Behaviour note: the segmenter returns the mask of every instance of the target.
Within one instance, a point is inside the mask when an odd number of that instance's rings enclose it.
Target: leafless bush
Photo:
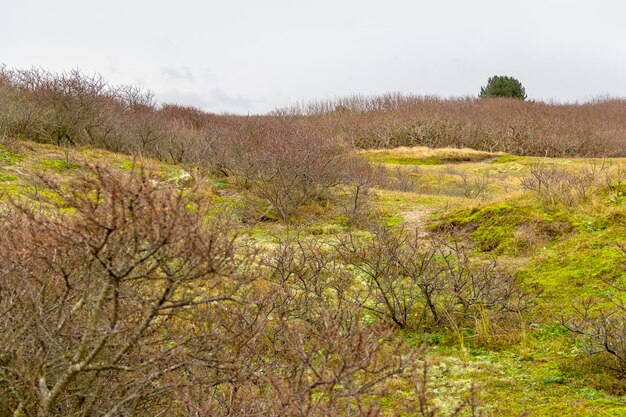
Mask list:
[[[605,184],[609,191],[610,195],[610,199],[615,200],[619,199],[626,195],[626,170],[623,164],[617,164],[613,169],[608,171],[605,175]]]
[[[573,332],[584,338],[584,347],[588,354],[594,355],[603,354],[610,354],[614,359],[616,365],[615,369],[622,374],[626,373],[626,328],[624,324],[624,317],[626,313],[626,307],[621,300],[612,297],[608,306],[602,306],[602,301],[594,298],[589,298],[575,307],[573,315],[563,320],[563,325]]]
[[[622,280],[606,282],[608,289],[605,293],[605,298],[590,297],[582,302],[575,304],[571,315],[562,317],[562,324],[575,334],[579,335],[583,338],[586,351],[592,355],[607,355],[613,358],[615,364],[614,369],[623,375],[626,375],[626,305],[624,299],[626,289]],[[623,256],[624,267],[626,268],[626,246],[622,244],[617,247]]]
[[[345,309],[339,313],[321,309],[317,323],[288,321],[283,323],[280,337],[272,346],[273,355],[280,361],[276,365],[277,375],[268,378],[277,396],[273,415],[373,415],[381,408],[378,402],[366,401],[367,397],[375,398],[385,392],[383,382],[401,373],[411,365],[412,355],[401,352],[402,343],[398,340],[386,342],[394,334],[383,326],[367,327],[356,310]]]
[[[508,315],[512,317],[532,305],[537,294],[520,289],[514,277],[499,268],[495,261],[483,266],[472,264],[463,246],[455,242],[449,243],[444,239],[437,238],[427,241],[417,233],[409,235],[405,231],[377,225],[370,230],[372,237],[360,238],[351,234],[341,240],[337,248],[344,261],[358,270],[368,295],[368,302],[363,306],[373,313],[394,323],[401,328],[418,328],[426,326],[447,324],[456,326],[483,320],[488,313],[492,322],[501,320]]]
[[[268,251],[263,257],[259,267],[268,272],[266,278],[257,282],[255,290],[249,294],[255,302],[229,309],[233,322],[243,323],[248,330],[239,333],[238,339],[247,340],[234,351],[226,344],[227,355],[240,354],[235,360],[248,366],[232,366],[245,372],[207,390],[207,384],[194,384],[186,394],[185,400],[191,415],[224,414],[237,416],[260,415],[334,416],[345,415],[376,415],[382,408],[379,397],[386,392],[385,381],[399,376],[413,365],[413,359],[418,352],[409,350],[391,328],[383,323],[372,325],[363,322],[361,308],[348,297],[352,284],[352,276],[329,255],[330,247],[325,243],[295,235],[279,239],[276,247]],[[252,308],[257,314],[240,314],[244,308]],[[212,356],[202,355],[202,361],[210,365]],[[222,370],[223,378],[228,375],[229,370]],[[231,329],[238,328],[229,324],[225,329]]]
[[[285,379],[282,372],[270,380],[280,400],[275,409],[275,415],[377,415],[382,410],[378,398],[386,392],[384,381],[399,376],[414,366],[414,358],[421,352],[408,350],[391,328],[383,322],[372,325],[363,320],[362,301],[358,295],[354,296],[354,277],[334,255],[332,247],[326,242],[294,236],[280,240],[275,252],[264,264],[271,270],[270,278],[273,283],[274,310],[281,321],[281,328],[272,344],[278,358],[288,360],[287,364],[277,364],[274,368],[286,371],[285,375],[301,375],[305,378]]]
[[[588,156],[603,157],[624,155],[626,124],[621,116],[626,102],[622,99],[607,99],[578,104],[560,104],[504,99],[482,100],[466,97],[448,99],[434,96],[423,96],[392,94],[377,96],[352,96],[324,102],[319,101],[289,109],[290,114],[313,119],[330,134],[339,134],[355,146],[363,149],[404,146],[465,147],[494,152],[500,151],[520,155],[529,155],[553,157],[574,156]]]
[[[415,369],[411,377],[412,382],[415,388],[416,401],[412,398],[413,401],[406,401],[404,405],[404,411],[416,416],[427,417],[436,417],[441,415],[440,410],[433,403],[433,396],[429,384],[429,364],[425,359],[421,369]],[[479,417],[483,415],[477,387],[472,383],[467,398],[462,399],[459,403],[446,417],[454,417],[464,415],[467,410],[472,417]]]
[[[86,76],[76,70],[60,74],[53,74],[37,68],[29,70],[9,71],[6,76],[16,88],[13,94],[19,94],[26,106],[17,105],[15,117],[9,125],[12,131],[26,137],[33,137],[37,140],[62,145],[72,145],[89,142],[101,146],[113,132],[109,123],[109,109],[114,96],[102,76]],[[33,120],[33,114],[40,114],[37,118]]]
[[[179,163],[192,161],[197,162],[206,156],[205,138],[210,134],[206,131],[208,115],[173,106],[165,106],[160,112],[155,105],[151,94],[133,86],[111,86],[99,75],[88,76],[78,70],[61,73],[53,73],[37,68],[25,70],[3,70],[1,76],[4,81],[0,87],[2,112],[0,118],[3,134],[62,146],[85,145],[133,154],[140,153]]]
[[[367,221],[370,209],[371,188],[379,185],[386,174],[384,169],[381,165],[376,166],[361,158],[354,157],[349,159],[344,167],[343,183],[347,191],[344,199],[340,199],[340,208],[350,224],[361,224]]]
[[[226,141],[221,145],[228,148],[225,166],[243,179],[243,183],[269,202],[283,220],[288,222],[290,217],[302,204],[320,198],[332,188],[341,182],[345,165],[350,156],[343,144],[296,126],[288,126],[291,122],[287,119],[272,123],[253,123],[238,132],[235,137]]]
[[[357,316],[352,316],[346,311],[339,315],[326,310],[320,310],[319,322],[315,324],[295,319],[274,321],[260,341],[252,343],[259,366],[248,379],[240,379],[230,384],[191,386],[192,390],[182,397],[182,401],[187,402],[188,415],[279,416],[287,415],[304,416],[377,415],[385,407],[381,405],[380,396],[386,392],[384,382],[401,374],[404,369],[410,366],[413,356],[402,347],[400,341],[388,329],[379,327],[367,327]],[[392,338],[392,342],[386,341],[385,337]]]
[[[207,224],[204,217],[207,203],[198,195],[160,188],[143,173],[124,176],[95,166],[89,174],[67,189],[52,181],[41,177],[54,197],[48,200],[40,195],[29,201],[22,199],[13,201],[11,213],[2,222],[0,297],[3,303],[0,350],[4,359],[0,372],[2,407],[32,415],[126,415],[149,412],[172,401],[168,394],[177,383],[167,378],[185,365],[184,339],[172,340],[166,335],[176,333],[177,316],[190,307],[223,302],[232,298],[247,279],[238,273],[245,268],[235,255],[236,244],[227,222],[216,220]]]
[[[447,173],[455,176],[459,178],[462,195],[467,198],[477,198],[484,195],[489,186],[490,180],[489,176],[486,172],[480,175],[470,175],[468,172],[452,168],[447,170]]]
[[[380,173],[376,181],[376,186],[383,189],[405,192],[414,192],[417,190],[418,182],[417,177],[419,174],[419,168],[415,167],[411,169],[406,169],[398,166],[393,169],[391,169],[380,166]]]
[[[1,67],[0,72],[0,121],[2,134],[39,141],[65,144],[80,143],[128,153],[141,152],[147,155],[178,161],[219,165],[223,162],[223,147],[217,146],[215,140],[235,136],[245,131],[253,142],[258,132],[248,129],[251,119],[272,126],[286,136],[296,127],[313,138],[322,137],[344,142],[359,148],[373,148],[402,146],[465,147],[491,151],[502,151],[514,154],[556,157],[567,156],[623,156],[626,126],[623,121],[624,100],[608,99],[582,104],[552,104],[514,100],[480,100],[469,98],[449,99],[391,94],[375,97],[351,97],[274,112],[265,116],[211,115],[195,108],[176,105],[155,106],[150,94],[134,87],[108,85],[102,77],[86,75],[77,70],[56,74],[37,68],[25,70],[12,70]]]
[[[416,190],[416,180],[414,177],[414,171],[410,171],[404,170],[397,166],[393,173],[392,185],[391,188],[397,190],[405,192],[412,192]]]
[[[330,256],[328,244],[294,237],[283,239],[262,258],[255,257],[255,251],[239,244],[227,219],[206,219],[207,202],[192,190],[183,192],[159,184],[143,173],[118,174],[96,166],[77,182],[64,186],[41,177],[48,192],[16,201],[0,210],[0,274],[1,326],[3,337],[0,343],[0,413],[20,415],[157,415],[161,413],[192,415],[375,415],[383,407],[378,397],[386,392],[384,382],[411,367],[415,355],[384,322],[372,325],[363,320],[362,306],[350,295],[354,278]]]
[[[588,199],[602,187],[605,175],[610,168],[610,164],[603,162],[599,164],[590,164],[578,171],[570,171],[558,167],[554,164],[546,164],[542,163],[531,166],[529,175],[521,179],[521,183],[522,187],[535,193],[543,205],[550,207],[561,205],[573,205]]]

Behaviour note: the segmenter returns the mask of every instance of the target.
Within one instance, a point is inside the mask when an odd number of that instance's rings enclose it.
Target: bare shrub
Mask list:
[[[133,87],[108,85],[101,76],[84,74],[77,70],[56,74],[37,68],[25,70],[12,70],[2,67],[0,71],[0,110],[1,131],[5,135],[58,144],[85,144],[128,153],[143,152],[147,155],[178,161],[222,165],[224,148],[214,141],[245,134],[253,140],[259,132],[249,128],[251,120],[269,125],[287,137],[296,126],[314,139],[321,137],[344,142],[358,148],[413,146],[472,148],[482,150],[551,157],[575,156],[624,157],[626,125],[622,116],[625,103],[622,99],[604,99],[582,104],[558,104],[501,99],[481,100],[467,97],[450,99],[393,94],[372,97],[358,96],[278,110],[268,115],[255,117],[207,114],[196,108],[174,105],[155,106],[151,94]],[[282,123],[280,119],[289,119],[289,124]]]
[[[383,326],[369,327],[363,323],[357,311],[348,309],[338,312],[319,310],[320,316],[316,323],[291,321],[283,323],[280,337],[272,346],[273,355],[278,361],[275,366],[278,374],[269,378],[277,399],[273,406],[275,415],[348,415],[353,413],[357,415],[372,415],[382,408],[377,402],[365,399],[378,397],[385,392],[382,382],[403,372],[413,358],[410,354],[402,354],[402,343],[393,336],[391,331]],[[385,342],[390,338],[394,338],[395,342]]]
[[[614,168],[608,171],[605,175],[605,184],[609,192],[609,199],[612,201],[618,201],[626,195],[626,170],[624,164],[616,164]]]
[[[230,343],[222,346],[230,356],[240,354],[234,361],[249,365],[232,367],[244,371],[236,378],[226,379],[232,372],[224,368],[221,373],[224,382],[207,389],[207,384],[192,384],[184,400],[194,415],[225,414],[239,416],[262,415],[332,416],[347,415],[376,415],[383,407],[379,399],[386,391],[384,382],[400,375],[412,366],[414,357],[419,352],[409,350],[393,329],[381,322],[373,326],[363,321],[361,307],[347,296],[353,283],[351,275],[329,255],[330,248],[326,243],[303,238],[297,234],[279,239],[277,246],[263,256],[260,267],[268,272],[265,279],[256,282],[255,290],[249,294],[251,303],[228,309],[234,323],[243,323],[248,330],[236,334],[247,342],[231,345],[240,347],[231,353]],[[202,361],[210,367],[212,355],[202,355]],[[238,314],[249,307],[257,314]],[[238,327],[229,325],[223,329],[228,332]]]
[[[63,146],[88,145],[131,154],[141,153],[177,163],[197,162],[206,156],[207,118],[207,114],[175,106],[165,106],[161,111],[157,110],[151,93],[132,86],[110,86],[101,75],[88,76],[78,70],[61,73],[51,73],[38,68],[26,70],[3,70],[2,75],[4,82],[0,88],[2,98],[2,128],[3,134]]]
[[[34,137],[40,141],[53,143],[57,145],[73,145],[90,142],[98,146],[104,143],[112,132],[108,120],[108,112],[113,95],[104,79],[99,75],[87,76],[76,70],[60,74],[53,74],[37,68],[34,69],[6,72],[12,83],[27,101],[28,105],[23,107],[35,109],[41,114],[36,123],[28,123],[32,118],[32,112],[18,112],[18,119],[13,121],[13,131],[27,137]]]
[[[52,181],[41,177],[54,197],[50,200],[39,195],[32,201],[20,199],[12,203],[13,209],[3,223],[0,269],[3,277],[0,287],[3,309],[1,352],[5,358],[0,375],[3,406],[30,415],[125,415],[149,412],[171,401],[168,394],[176,384],[167,377],[184,366],[184,345],[166,337],[176,330],[177,315],[194,306],[216,303],[231,299],[246,280],[237,273],[245,269],[235,256],[235,240],[227,222],[216,219],[208,224],[203,217],[208,204],[201,196],[157,187],[144,172],[125,176],[96,167],[68,189]]]
[[[513,154],[554,157],[575,156],[615,157],[624,156],[626,124],[621,116],[626,102],[622,99],[606,99],[591,101],[587,103],[563,104],[536,102],[522,102],[512,99],[498,99],[480,100],[472,97],[450,98],[395,94],[391,93],[378,96],[354,96],[325,101],[318,101],[288,109],[290,114],[311,118],[330,134],[339,134],[356,147],[365,149],[403,146],[466,147],[493,152],[501,151]],[[339,106],[343,111],[334,111]]]
[[[415,369],[411,376],[411,380],[417,401],[405,401],[403,411],[411,413],[413,415],[424,417],[436,417],[441,415],[439,408],[433,402],[433,394],[430,385],[429,370],[430,366],[425,359],[421,369]],[[473,383],[466,398],[461,399],[459,403],[446,417],[454,417],[464,415],[468,411],[472,417],[479,417],[483,415],[482,410],[480,407],[481,403],[478,394],[479,391]]]
[[[607,164],[590,164],[579,171],[573,172],[558,167],[554,164],[536,164],[531,167],[529,175],[521,179],[521,183],[522,187],[535,193],[543,205],[547,207],[552,207],[560,205],[573,205],[588,199],[602,187],[604,174],[610,166]]]
[[[381,166],[381,173],[376,181],[376,185],[381,188],[395,191],[408,192],[413,192],[417,191],[418,182],[416,177],[420,174],[419,168],[416,167],[409,170],[398,166],[393,169],[386,168]]]
[[[281,324],[277,339],[272,342],[273,351],[279,360],[274,369],[282,370],[270,380],[281,402],[276,410],[278,415],[342,415],[354,413],[358,415],[373,415],[381,408],[377,401],[366,401],[367,398],[374,399],[385,392],[383,382],[392,377],[400,374],[410,367],[416,352],[410,352],[389,326],[381,322],[375,325],[365,324],[360,302],[352,296],[354,282],[353,277],[332,255],[332,248],[325,242],[306,240],[296,236],[280,240],[276,251],[266,264],[272,272],[270,278],[274,284],[274,310]],[[285,375],[302,375],[295,380],[291,378],[285,379]],[[319,401],[320,396],[326,400]]]
[[[362,224],[367,222],[368,215],[370,210],[371,188],[381,183],[386,173],[383,167],[373,165],[361,158],[354,157],[349,159],[344,167],[343,183],[347,191],[344,199],[339,200],[341,210],[350,224]]]
[[[467,198],[477,198],[484,195],[489,186],[490,180],[489,174],[485,173],[478,175],[471,175],[465,171],[449,168],[447,173],[456,177],[459,179],[460,187],[462,195]]]
[[[228,147],[225,166],[242,178],[244,185],[249,187],[270,203],[282,220],[288,222],[290,217],[302,204],[323,197],[330,189],[341,182],[345,164],[350,156],[342,143],[322,136],[314,132],[296,127],[290,127],[288,118],[268,123],[252,123],[223,145]]]
[[[416,189],[416,181],[413,176],[413,172],[404,170],[397,166],[393,173],[392,180],[390,188],[400,191],[407,192],[414,192]]]
[[[344,261],[358,270],[369,295],[363,307],[402,328],[419,328],[448,324],[454,327],[484,320],[487,313],[493,323],[515,315],[531,306],[537,296],[536,292],[528,292],[521,289],[513,276],[500,269],[495,261],[483,266],[472,264],[464,247],[456,242],[449,243],[445,239],[437,238],[427,241],[418,234],[406,234],[404,230],[397,230],[384,226],[377,226],[369,230],[372,236],[359,238],[354,233],[342,238],[337,248]]]
[[[48,191],[34,196],[34,200],[17,200],[1,211],[0,292],[3,338],[0,342],[0,411],[5,414],[45,415],[157,415],[166,411],[178,415],[374,415],[385,407],[379,397],[387,392],[385,382],[412,367],[415,355],[384,321],[373,325],[363,320],[362,306],[349,295],[354,282],[351,274],[328,255],[331,250],[327,244],[295,237],[282,240],[262,258],[256,258],[254,250],[240,246],[227,219],[206,220],[206,203],[200,195],[159,185],[143,173],[117,174],[102,168],[94,168],[68,188],[42,177]]]
[[[584,347],[588,354],[612,357],[614,365],[613,369],[626,376],[626,305],[624,301],[624,296],[626,289],[622,280],[615,280],[606,283],[609,289],[603,298],[595,297],[590,297],[585,300],[574,305],[572,314],[561,318],[562,324],[573,333],[582,337],[584,341]],[[619,245],[618,249],[623,256],[625,269],[626,267],[626,245]]]

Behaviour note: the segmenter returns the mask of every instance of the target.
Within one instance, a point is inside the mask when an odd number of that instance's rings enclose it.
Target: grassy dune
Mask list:
[[[441,343],[435,343],[433,356],[443,369],[437,377],[444,392],[469,379],[481,382],[487,415],[514,416],[525,410],[536,416],[570,415],[575,416],[606,416],[621,415],[626,412],[622,383],[610,372],[600,367],[585,355],[581,340],[573,340],[567,329],[559,324],[561,317],[568,314],[576,301],[591,296],[600,296],[608,290],[605,282],[626,277],[624,267],[616,245],[626,241],[626,206],[623,192],[616,194],[601,192],[574,205],[543,206],[535,194],[522,188],[520,181],[535,163],[555,164],[564,171],[575,172],[606,162],[592,159],[547,159],[502,155],[475,162],[443,162],[456,152],[402,148],[398,150],[364,152],[374,160],[382,154],[389,159],[378,159],[388,164],[396,157],[410,155],[418,161],[422,158],[441,160],[439,164],[422,166],[416,173],[402,161],[397,163],[415,179],[415,192],[377,191],[377,203],[392,221],[420,227],[425,230],[453,230],[475,243],[475,257],[496,257],[522,276],[525,285],[542,287],[543,293],[525,328],[499,330],[486,345],[472,341],[479,333],[474,329],[466,329],[467,360],[463,362],[457,339],[445,333],[428,337]],[[458,172],[477,177],[488,174],[488,185],[479,196],[468,198],[462,197],[463,184]],[[618,169],[626,160],[613,159],[611,169]],[[412,213],[419,213],[417,223]],[[465,158],[466,151],[457,152]]]
[[[600,366],[584,353],[581,339],[574,339],[567,329],[559,324],[562,316],[569,313],[575,301],[593,295],[601,297],[607,290],[605,281],[624,277],[624,265],[615,247],[626,240],[626,200],[624,183],[611,191],[602,185],[626,163],[626,159],[614,159],[609,162],[590,159],[546,159],[460,149],[405,148],[362,151],[363,156],[388,168],[386,176],[402,176],[406,184],[403,190],[373,188],[372,204],[386,223],[418,229],[424,236],[444,230],[473,243],[473,258],[487,260],[497,256],[502,264],[521,277],[524,286],[543,290],[535,308],[527,312],[523,323],[480,330],[481,323],[455,331],[445,327],[428,333],[405,331],[402,337],[413,344],[426,344],[435,403],[442,412],[450,411],[473,381],[479,386],[483,412],[487,416],[516,416],[527,410],[532,416],[614,416],[626,414],[625,386],[616,374]],[[155,179],[171,185],[185,187],[179,180],[188,176],[184,167],[148,159],[135,160],[125,155],[87,148],[64,148],[27,142],[10,141],[0,147],[0,190],[4,199],[33,192],[46,193],[34,174],[40,173],[69,181],[88,164],[102,164],[124,172],[140,165],[154,173]],[[607,169],[597,174],[598,189],[576,203],[545,204],[537,193],[523,187],[522,181],[538,163],[552,163],[564,172],[576,173],[605,163]],[[296,219],[303,225],[301,233],[312,239],[326,239],[346,233],[346,223],[340,212],[323,202],[307,204]],[[202,181],[205,192],[244,216],[248,204],[241,204],[242,198],[251,198],[246,189],[232,179],[195,173],[192,181]],[[260,245],[269,245],[288,230],[281,222],[257,222],[249,232],[250,239]],[[388,382],[392,390],[382,401],[393,407],[414,394],[406,381],[396,378]],[[263,206],[262,202],[253,199],[252,206]]]

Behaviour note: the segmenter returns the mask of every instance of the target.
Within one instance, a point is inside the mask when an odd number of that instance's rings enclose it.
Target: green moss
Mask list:
[[[541,341],[554,340],[570,334],[569,330],[565,327],[561,325],[546,325],[541,327],[532,333],[533,337],[537,340]]]
[[[542,382],[545,384],[563,384],[566,380],[566,376],[558,372],[556,372],[556,373],[548,375],[544,377]]]
[[[305,229],[307,233],[317,236],[326,235],[336,235],[345,231],[345,227],[336,223],[320,222],[310,226]]]
[[[0,172],[0,182],[6,182],[13,181],[17,180],[17,176],[10,174]]]
[[[4,149],[0,147],[0,166],[9,166],[14,165],[21,161],[21,156],[15,153],[5,150]]]
[[[518,161],[523,158],[518,156],[510,155],[506,154],[508,155],[502,155],[496,158],[491,161],[492,164],[498,164],[514,162]]]
[[[609,227],[609,222],[605,219],[592,219],[590,220],[586,220],[572,223],[577,228],[582,232],[589,233],[599,232]]]
[[[44,170],[48,169],[56,171],[63,171],[74,170],[80,167],[78,163],[71,161],[59,159],[46,159],[40,161],[40,165]]]
[[[257,243],[262,244],[271,244],[275,243],[279,240],[276,235],[268,232],[267,228],[262,226],[258,226],[249,230],[248,234],[251,240]]]
[[[229,187],[230,185],[226,179],[221,178],[219,179],[214,179],[210,181],[211,185],[214,189],[225,189]]]
[[[514,233],[511,227],[492,225],[488,226],[484,225],[478,228],[472,235],[473,240],[478,243],[480,250],[484,252],[488,252],[498,248],[508,242],[506,241],[513,239]]]
[[[514,163],[510,164],[506,164],[497,166],[493,168],[487,170],[488,173],[493,174],[512,174],[520,172],[525,168],[524,166],[517,163]]]
[[[541,234],[546,240],[567,231],[569,224],[559,221],[561,217],[547,214],[534,205],[503,202],[481,207],[463,209],[444,216],[431,227],[436,230],[454,230],[466,233],[477,244],[480,251],[514,255],[519,254],[533,247],[535,243],[530,237]]]
[[[192,175],[188,172],[182,169],[177,169],[177,170],[170,172],[165,175],[165,181],[178,187],[179,188],[187,188],[191,186],[194,182]]]
[[[403,165],[422,165],[433,166],[447,164],[455,164],[471,162],[480,162],[489,156],[481,155],[467,155],[449,156],[430,157],[418,158],[412,157],[381,154],[371,154],[366,156],[373,162],[386,164]]]
[[[141,164],[137,162],[134,162],[130,160],[126,160],[121,163],[120,168],[126,171],[131,171],[141,166]]]
[[[23,185],[22,185],[18,183],[13,183],[9,184],[2,184],[0,187],[0,197],[4,197],[5,195],[12,196],[19,196],[23,191]]]
[[[607,289],[606,283],[624,277],[623,262],[623,255],[617,251],[617,243],[626,240],[625,233],[616,229],[610,229],[596,234],[591,237],[585,233],[575,234],[545,247],[521,267],[520,276],[526,283],[541,285],[544,289],[542,301],[537,310],[537,314],[547,313],[547,317],[553,316],[557,311],[559,315],[568,314],[572,311],[572,306],[576,300],[581,300],[593,295],[605,300],[604,296]]]
[[[450,215],[445,217],[444,221],[451,225],[465,225],[479,222],[481,223],[494,218],[495,215],[499,217],[513,211],[513,207],[507,203],[500,203],[493,205],[487,206],[480,208],[476,207],[465,209],[455,212]]]
[[[394,226],[398,225],[403,222],[404,219],[402,217],[398,216],[383,216],[381,219],[386,222],[387,225],[390,226]]]

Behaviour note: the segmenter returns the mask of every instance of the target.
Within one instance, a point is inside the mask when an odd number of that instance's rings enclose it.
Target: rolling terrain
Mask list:
[[[486,265],[496,261],[499,269],[514,277],[522,292],[532,295],[527,307],[502,316],[483,307],[483,315],[418,324],[410,318],[386,337],[405,343],[428,364],[429,404],[438,408],[439,415],[453,415],[455,408],[475,385],[483,416],[504,416],[531,415],[614,416],[626,414],[623,382],[610,353],[587,354],[588,340],[570,331],[581,303],[592,296],[600,308],[613,302],[620,282],[626,278],[625,255],[618,246],[626,241],[626,159],[546,158],[460,149],[436,149],[417,147],[358,151],[359,157],[370,162],[380,171],[367,187],[365,200],[356,213],[349,208],[354,194],[348,185],[333,186],[322,196],[303,203],[285,223],[267,201],[236,176],[200,170],[191,167],[86,147],[62,147],[6,138],[0,149],[0,193],[4,202],[30,198],[40,204],[58,199],[59,189],[50,189],[47,180],[54,180],[62,189],[80,181],[83,175],[92,176],[96,165],[125,175],[145,170],[155,185],[183,193],[191,189],[209,199],[214,209],[207,216],[229,213],[231,230],[237,230],[248,247],[265,254],[280,248],[290,236],[298,235],[298,241],[335,247],[347,246],[347,235],[366,240],[380,238],[371,222],[396,233],[416,236],[415,241],[426,246],[441,236],[463,245],[463,253],[474,265]],[[420,394],[406,374],[398,373],[379,382],[383,389],[362,401],[379,404],[383,415],[423,415],[416,411],[403,411],[402,404],[413,401]],[[370,291],[362,302],[366,309],[364,323],[388,322],[389,315],[374,308],[376,291],[356,288],[355,293]],[[338,249],[338,263],[358,266]]]

